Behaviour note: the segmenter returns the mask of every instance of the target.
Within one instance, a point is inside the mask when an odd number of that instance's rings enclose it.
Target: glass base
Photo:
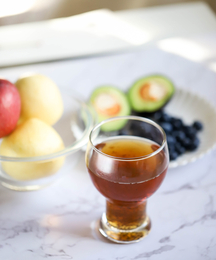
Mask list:
[[[99,230],[102,235],[108,239],[116,243],[131,243],[138,242],[148,235],[151,229],[151,222],[148,216],[147,215],[142,225],[134,229],[126,230],[116,228],[110,225],[108,221],[107,220],[106,215],[107,214],[103,213],[100,223]]]

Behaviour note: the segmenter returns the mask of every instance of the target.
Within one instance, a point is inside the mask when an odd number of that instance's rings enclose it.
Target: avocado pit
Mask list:
[[[140,94],[143,99],[147,101],[153,101],[151,102],[157,101],[162,99],[167,95],[167,91],[166,90],[163,86],[158,84],[159,83],[153,82],[147,82],[149,83],[145,83],[140,89]]]
[[[119,112],[121,108],[119,104],[113,95],[112,95],[108,93],[101,93],[101,94],[97,96],[94,103],[95,107],[98,112],[107,116],[113,116],[119,113]]]

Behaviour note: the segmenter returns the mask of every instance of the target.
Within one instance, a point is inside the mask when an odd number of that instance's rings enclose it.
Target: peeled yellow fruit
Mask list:
[[[54,124],[58,121],[61,116],[63,112],[63,104],[60,92],[56,84],[49,78],[43,75],[37,74],[26,76],[19,79],[17,81],[15,84],[19,92],[21,100],[21,113],[19,122],[22,122],[32,117],[37,118],[45,122],[50,125]]]
[[[12,133],[12,134],[3,139],[0,148],[0,155],[8,156],[13,157],[24,157],[41,156],[53,153],[58,151],[64,149],[64,145],[62,140],[58,133],[50,126],[42,121],[36,118],[32,118],[20,124]],[[64,157],[54,159],[45,161],[27,162],[2,162],[2,167],[5,172],[9,175],[15,179],[24,181],[28,180],[32,180],[48,176],[53,174],[57,172],[64,163]]]

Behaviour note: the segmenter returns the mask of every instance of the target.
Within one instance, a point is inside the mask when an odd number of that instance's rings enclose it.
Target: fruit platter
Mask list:
[[[149,75],[137,80],[126,92],[121,91],[118,87],[107,85],[97,87],[93,92],[89,100],[89,104],[93,107],[96,112],[97,116],[99,122],[114,116],[119,116],[134,115],[148,118],[154,121],[160,125],[166,133],[170,160],[170,168],[177,167],[195,161],[210,151],[215,147],[216,139],[213,129],[216,129],[216,113],[214,108],[202,98],[192,93],[176,87],[170,79],[163,75]],[[136,125],[109,125],[109,123],[103,131],[118,131],[120,135],[130,135],[132,131],[136,131]],[[147,134],[143,132],[136,132],[137,136],[143,136]]]

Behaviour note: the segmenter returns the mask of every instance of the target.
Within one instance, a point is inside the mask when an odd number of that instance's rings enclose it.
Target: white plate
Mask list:
[[[216,111],[214,107],[206,100],[199,96],[195,94],[182,89],[176,89],[176,92],[172,99],[166,107],[165,110],[168,114],[182,119],[184,123],[188,124],[192,124],[195,120],[199,120],[203,123],[204,129],[197,134],[200,140],[200,144],[197,150],[192,152],[187,152],[179,157],[174,161],[170,162],[169,168],[173,168],[187,164],[195,161],[203,156],[208,153],[216,147]]]

